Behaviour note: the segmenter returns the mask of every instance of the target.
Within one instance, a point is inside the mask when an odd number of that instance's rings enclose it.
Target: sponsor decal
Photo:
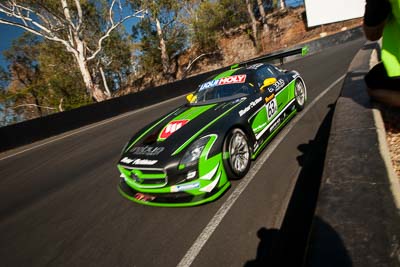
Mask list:
[[[134,196],[135,199],[140,201],[144,201],[145,202],[154,200],[155,198],[154,196],[148,195],[141,193],[136,193]]]
[[[279,125],[281,121],[281,120],[279,117],[270,128],[270,132],[273,132]]]
[[[244,83],[246,79],[247,76],[244,74],[242,75],[235,75],[223,78],[216,80],[209,81],[207,82],[202,84],[199,89],[200,91],[206,89],[220,85],[232,84],[239,83]]]
[[[143,147],[133,147],[130,151],[132,154],[137,155],[153,156],[157,156],[158,155],[166,149],[163,147],[157,147],[145,146]]]
[[[171,186],[171,192],[179,192],[188,190],[195,189],[200,187],[200,183],[198,182],[195,183],[183,185],[179,185]]]
[[[160,139],[166,139],[190,121],[188,120],[177,120],[175,121],[171,121],[162,131],[160,135]]]
[[[127,157],[125,157],[121,160],[120,161],[121,163],[130,164],[131,164],[134,160]]]
[[[274,94],[270,95],[270,96],[265,98],[265,102],[267,103],[273,99],[274,99],[275,95]]]
[[[253,129],[254,132],[256,133],[260,131],[266,127],[267,123],[268,122],[265,122],[260,125],[254,128]]]
[[[131,159],[127,157],[124,157],[120,162],[122,163],[136,165],[153,165],[157,163],[159,161],[157,160],[138,159]]]
[[[251,102],[250,103],[248,106],[243,109],[239,111],[239,115],[240,117],[247,113],[250,110],[254,107],[260,102],[262,101],[262,97],[259,98]]]
[[[155,160],[139,159],[135,159],[132,164],[135,165],[153,165],[157,163],[158,161],[159,160]]]
[[[223,78],[222,77],[219,81],[219,85],[231,84],[238,83],[244,83],[246,79],[246,75],[234,75],[229,77]]]
[[[201,91],[202,90],[217,86],[219,82],[219,80],[211,80],[213,81],[209,81],[201,85],[199,90]]]
[[[275,90],[275,92],[279,91],[281,89],[285,86],[285,83],[283,79],[279,79],[278,81],[273,84],[273,86]]]
[[[268,120],[272,118],[276,113],[278,111],[278,107],[277,103],[276,98],[274,98],[268,102],[267,105],[267,114]]]

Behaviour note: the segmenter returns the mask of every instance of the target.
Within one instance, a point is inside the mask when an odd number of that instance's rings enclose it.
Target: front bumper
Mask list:
[[[119,192],[126,198],[130,200],[141,204],[153,206],[172,207],[181,207],[201,205],[202,204],[213,201],[222,195],[230,186],[229,182],[225,183],[222,187],[216,187],[210,192],[202,193],[204,194],[194,195],[186,192],[164,193],[143,193],[129,186],[125,181],[125,179],[121,179],[118,188]]]
[[[156,206],[169,206],[173,207],[198,205],[215,200],[220,196],[229,188],[230,184],[223,165],[222,152],[211,156],[209,152],[217,139],[217,135],[208,135],[209,139],[200,156],[197,166],[186,166],[182,164],[165,164],[166,167],[162,168],[126,166],[120,163],[118,167],[122,177],[118,187],[121,194],[125,197],[135,202],[142,204]]]

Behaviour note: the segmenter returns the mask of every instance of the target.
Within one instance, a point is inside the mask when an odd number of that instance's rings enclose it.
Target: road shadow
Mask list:
[[[351,71],[346,75],[341,96],[342,97],[350,99],[359,105],[367,109],[371,109],[372,107],[370,98],[367,92],[367,86],[364,79],[366,74],[369,72],[365,71]]]
[[[259,239],[259,244],[257,250],[256,258],[247,262],[243,267],[283,267],[288,266],[295,267],[299,266],[306,267],[353,267],[352,261],[343,241],[334,228],[318,217],[313,218],[313,231],[310,238],[311,243],[308,248],[306,254],[301,259],[291,257],[292,252],[285,251],[286,243],[292,241],[285,239],[282,231],[277,229],[266,229],[265,227],[258,229],[257,236]],[[320,237],[319,242],[315,242],[314,238],[313,233],[317,233],[318,235],[324,237],[322,241]]]
[[[367,85],[365,80],[365,76],[370,72],[369,63],[362,62],[363,67],[359,66],[356,70],[349,71],[346,76],[341,94],[341,97],[352,99],[356,103],[368,109],[372,109],[371,100],[367,92]],[[378,60],[380,62],[381,55],[379,46],[377,42],[369,42],[362,47],[361,50],[366,51],[371,50],[375,50],[377,54]]]
[[[353,266],[351,258],[346,248],[342,239],[334,229],[334,228],[319,217],[315,217],[313,221],[312,230],[310,237],[310,242],[305,259],[304,264],[301,266],[308,267],[315,267],[319,266],[330,267],[349,267]],[[318,238],[314,237],[318,234]]]
[[[325,157],[329,139],[331,125],[334,112],[334,105],[329,105],[329,110],[322,123],[314,139],[305,144],[299,144],[298,149],[302,154],[296,158],[301,168],[299,175],[280,229],[270,229],[260,228],[257,234],[260,240],[258,246],[256,259],[249,260],[244,266],[246,267],[261,266],[304,266],[307,244],[308,246],[309,235],[314,218],[314,214],[323,172]],[[321,220],[315,220],[321,228],[326,230],[335,240],[341,240],[337,233],[328,225]],[[342,241],[334,243],[341,245],[341,252],[346,251]],[[347,254],[344,252],[343,257],[351,261]],[[329,266],[327,265],[314,265],[317,266]]]
[[[257,236],[259,240],[259,244],[257,250],[256,259],[248,261],[244,266],[247,267],[270,266],[276,266],[277,254],[280,250],[279,246],[280,244],[279,239],[280,241],[280,231],[277,229],[268,229],[262,226],[257,232]]]

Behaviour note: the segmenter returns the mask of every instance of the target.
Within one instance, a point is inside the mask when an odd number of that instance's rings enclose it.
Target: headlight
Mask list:
[[[180,165],[182,165],[186,167],[196,165],[201,155],[203,150],[209,139],[209,137],[204,137],[194,142],[185,153],[181,160]]]

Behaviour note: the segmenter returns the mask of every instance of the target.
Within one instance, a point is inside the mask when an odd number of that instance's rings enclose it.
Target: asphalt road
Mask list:
[[[256,263],[262,251],[274,246],[273,237],[282,227],[287,207],[299,176],[304,175],[304,157],[308,155],[321,124],[338,96],[348,65],[364,41],[359,40],[331,48],[285,65],[287,69],[297,69],[304,77],[308,91],[308,103],[313,106],[297,115],[272,142],[253,165],[252,177],[247,176],[241,181],[235,181],[230,189],[219,200],[203,206],[188,208],[162,208],[142,206],[129,201],[120,196],[116,188],[119,178],[116,164],[123,146],[136,131],[169,110],[184,102],[184,97],[168,101],[149,108],[133,112],[0,155],[0,266],[171,266],[192,264],[192,266],[242,266]],[[232,203],[232,192],[239,188],[244,188]],[[205,227],[212,225],[213,233],[204,233]]]

